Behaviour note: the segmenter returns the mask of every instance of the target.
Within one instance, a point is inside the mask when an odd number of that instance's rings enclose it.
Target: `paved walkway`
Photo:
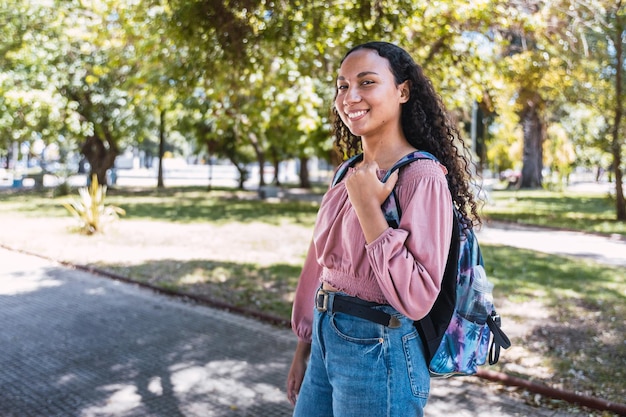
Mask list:
[[[282,389],[294,342],[290,332],[279,330],[255,321],[213,309],[191,304],[130,285],[72,270],[38,258],[0,249],[0,321],[2,325],[0,336],[0,417],[97,416],[164,416],[253,416],[266,417],[291,415]]]
[[[500,244],[547,253],[586,259],[604,264],[618,266],[626,266],[626,239],[619,235],[609,237],[572,231],[551,230],[542,228],[503,223],[496,223],[492,225],[486,225],[477,234],[480,242]]]

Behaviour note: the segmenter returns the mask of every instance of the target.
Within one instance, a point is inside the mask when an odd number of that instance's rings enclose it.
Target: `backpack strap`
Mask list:
[[[427,315],[414,323],[423,344],[426,361],[429,364],[440,346],[449,323],[454,313],[456,302],[456,290],[460,248],[460,225],[455,209],[455,215],[453,219],[453,224],[451,241],[445,268],[442,279],[440,291],[431,309]],[[438,317],[437,321],[433,320],[433,317]]]
[[[500,348],[508,349],[511,345],[510,341],[506,334],[500,329],[501,323],[501,319],[499,315],[494,311],[487,319],[487,324],[493,336],[489,350],[488,356],[490,365],[494,365],[498,362],[500,353]]]
[[[401,208],[397,201],[397,197],[394,188],[381,207],[388,224],[393,228],[398,228],[401,216]],[[386,173],[382,180],[383,183],[387,181],[394,171],[398,170],[402,167],[416,160],[427,159],[438,161],[436,157],[429,153],[424,151],[415,151],[408,154],[395,163]]]
[[[461,228],[458,211],[454,208],[452,235],[440,292],[430,312],[423,319],[414,322],[423,344],[427,363],[431,361],[441,342],[454,312],[456,301],[456,280],[459,262]],[[382,208],[389,225],[394,228],[398,228],[401,212],[394,190],[383,204]],[[415,151],[400,159],[387,173],[382,181],[386,182],[391,174],[396,170],[418,159],[430,159],[438,162],[437,158],[430,153],[423,151]],[[432,319],[437,316],[437,321]]]
[[[338,184],[341,181],[348,171],[350,167],[352,167],[363,159],[363,154],[361,153],[352,157],[341,163],[335,172],[331,185],[331,188]]]
[[[389,169],[384,177],[383,176],[382,183],[386,182],[393,172],[406,165],[416,160],[424,159],[428,159],[438,161],[436,157],[430,153],[425,151],[415,151],[406,155],[398,161]]]
[[[389,169],[384,177],[383,176],[382,182],[386,182],[392,173],[402,167],[418,159],[429,159],[438,161],[436,157],[430,153],[425,151],[415,151],[406,155],[398,161]],[[348,171],[348,170],[359,162],[363,160],[363,154],[361,153],[352,157],[341,163],[335,172],[331,185],[332,188],[341,181]]]

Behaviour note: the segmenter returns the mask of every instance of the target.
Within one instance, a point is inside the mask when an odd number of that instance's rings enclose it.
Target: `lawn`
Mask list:
[[[281,201],[259,200],[255,193],[223,189],[210,192],[200,188],[174,188],[163,190],[110,190],[107,202],[125,209],[128,214],[103,235],[85,236],[71,233],[66,225],[72,222],[61,204],[69,198],[31,192],[0,192],[0,221],[18,229],[12,234],[0,233],[0,243],[62,260],[94,267],[157,287],[215,300],[288,320],[293,294],[315,219],[319,195]],[[499,245],[482,245],[488,274],[496,285],[495,296],[500,310],[512,330],[514,347],[505,353],[497,369],[511,374],[618,402],[623,402],[626,322],[626,286],[623,269]],[[624,225],[611,220],[611,199],[601,195],[569,195],[540,191],[494,191],[485,210],[490,219],[622,235],[626,234]]]
[[[626,222],[616,222],[615,201],[614,197],[607,194],[577,192],[553,192],[545,190],[497,190],[490,193],[490,199],[485,205],[483,210],[486,217],[491,219],[525,224],[597,233],[626,235]]]

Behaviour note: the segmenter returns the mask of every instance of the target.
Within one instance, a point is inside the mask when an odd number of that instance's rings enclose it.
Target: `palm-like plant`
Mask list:
[[[109,205],[105,205],[105,200],[107,189],[106,185],[101,185],[98,183],[97,176],[93,175],[91,183],[88,187],[83,187],[79,188],[79,198],[69,202],[63,203],[64,207],[79,221],[79,230],[84,233],[90,235],[103,230],[105,224],[112,220],[118,219],[120,215],[124,215],[125,211],[120,207]]]

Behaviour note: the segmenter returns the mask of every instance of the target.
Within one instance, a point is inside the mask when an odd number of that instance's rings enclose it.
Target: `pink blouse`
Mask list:
[[[398,229],[389,228],[370,244],[366,244],[357,216],[351,204],[343,181],[327,191],[321,203],[310,248],[301,274],[294,301],[292,315],[292,328],[300,340],[310,343],[312,330],[313,300],[321,282],[325,282],[345,293],[370,301],[389,304],[412,320],[419,320],[429,312],[439,292],[449,249],[452,230],[452,202],[445,175],[447,169],[434,160],[417,160],[401,169],[399,178],[395,188],[402,214]],[[381,179],[385,171],[379,171]]]

